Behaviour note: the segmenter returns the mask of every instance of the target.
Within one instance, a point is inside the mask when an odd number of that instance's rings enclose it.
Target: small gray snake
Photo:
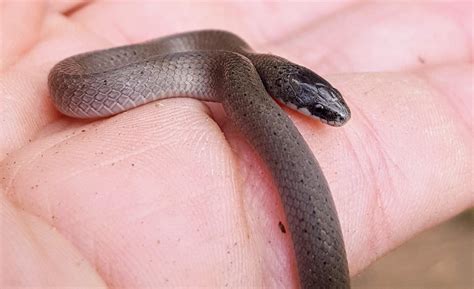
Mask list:
[[[206,101],[220,101],[228,117],[263,159],[271,174],[281,197],[293,243],[301,288],[345,289],[350,287],[347,259],[338,217],[327,182],[319,165],[305,141],[289,118],[269,95],[291,108],[334,126],[343,125],[350,117],[350,111],[340,93],[325,80],[310,70],[278,56],[254,53],[249,45],[236,35],[224,31],[206,30],[173,35],[137,44],[80,54],[61,61],[52,68],[47,81],[55,107],[64,114],[76,118],[96,118],[110,116],[152,101],[173,97],[190,97]]]

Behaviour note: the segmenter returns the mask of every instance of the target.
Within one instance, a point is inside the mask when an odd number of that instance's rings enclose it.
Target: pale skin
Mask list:
[[[2,3],[2,46],[0,116],[1,267],[0,282],[2,288],[28,286],[64,286],[136,288],[140,286],[159,287],[296,288],[297,277],[290,236],[281,232],[278,223],[286,221],[279,197],[262,162],[225,116],[220,106],[187,99],[172,99],[149,104],[105,120],[82,121],[62,116],[52,107],[45,80],[52,65],[65,57],[81,52],[140,41],[177,32],[213,27],[232,31],[247,40],[256,50],[280,55],[317,71],[342,92],[352,110],[352,119],[342,128],[333,128],[286,109],[321,164],[333,193],[344,235],[351,275],[355,275],[381,256],[415,235],[473,206],[472,181],[472,33],[470,29],[469,4],[376,5],[353,3],[325,4],[227,4],[223,5],[131,4],[73,3],[49,5],[39,2]]]

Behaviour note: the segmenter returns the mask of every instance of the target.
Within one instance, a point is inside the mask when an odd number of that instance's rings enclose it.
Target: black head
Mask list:
[[[293,109],[305,114],[319,119],[325,123],[334,126],[340,126],[346,123],[351,118],[351,113],[349,108],[343,98],[340,92],[320,76],[308,69],[300,66],[296,65],[292,67],[280,68],[276,82],[276,90],[270,92],[275,97]]]

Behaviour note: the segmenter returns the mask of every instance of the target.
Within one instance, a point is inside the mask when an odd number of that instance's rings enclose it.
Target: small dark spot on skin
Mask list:
[[[86,132],[86,130],[84,129],[82,130],[80,131],[82,132]]]
[[[161,243],[160,240],[157,240],[156,244],[157,243],[159,245]]]
[[[228,254],[230,254],[230,251],[225,252]]]
[[[421,64],[425,64],[426,63],[425,59],[420,56],[418,56],[418,60]]]
[[[280,221],[278,224],[279,227],[282,233],[286,234],[286,229],[282,222]]]
[[[135,166],[134,162],[133,164],[132,162],[131,166]]]

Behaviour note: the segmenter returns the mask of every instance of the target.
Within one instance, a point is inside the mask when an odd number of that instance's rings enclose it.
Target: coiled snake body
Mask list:
[[[193,97],[201,100],[221,102],[228,116],[264,160],[280,193],[293,241],[301,288],[336,288],[341,289],[350,288],[346,255],[338,218],[327,182],[317,162],[305,141],[291,121],[269,95],[292,108],[335,126],[343,125],[350,117],[350,111],[339,92],[321,77],[308,69],[273,55],[255,53],[244,41],[234,34],[223,31],[206,30],[173,35],[142,43],[81,54],[65,59],[54,66],[47,79],[52,99],[58,110],[67,115],[78,118],[93,118],[110,116],[152,101],[172,97]]]

